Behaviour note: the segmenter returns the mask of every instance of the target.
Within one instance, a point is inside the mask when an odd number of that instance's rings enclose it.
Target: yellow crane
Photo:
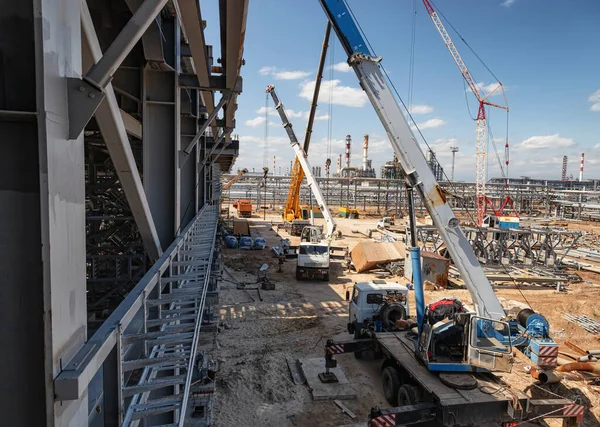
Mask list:
[[[287,200],[283,213],[283,217],[284,221],[300,220],[309,218],[308,207],[300,205],[300,193],[301,185],[305,175],[298,158],[296,157],[292,168]],[[308,150],[310,142],[321,82],[331,29],[331,25],[328,21],[327,25],[315,82],[315,87],[311,104],[303,147],[304,152],[308,154]]]
[[[235,176],[222,187],[222,191],[228,190],[234,183],[246,173],[248,172],[248,169],[244,168],[245,169],[240,170]]]

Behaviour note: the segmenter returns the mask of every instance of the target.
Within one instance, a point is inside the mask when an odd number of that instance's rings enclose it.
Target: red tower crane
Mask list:
[[[480,227],[482,225],[487,203],[489,203],[496,213],[501,212],[508,202],[512,207],[512,201],[508,195],[497,212],[491,202],[486,196],[486,180],[487,130],[486,105],[502,109],[508,111],[508,107],[504,90],[502,83],[498,82],[496,87],[483,97],[480,88],[476,83],[439,17],[429,0],[422,0],[429,15],[442,38],[462,75],[470,89],[476,97],[479,103],[478,113],[476,120],[476,194],[477,222]],[[488,101],[488,98],[497,92],[500,89],[504,98],[504,105],[495,104]],[[508,143],[506,143],[505,152],[506,159],[504,160],[508,166]]]

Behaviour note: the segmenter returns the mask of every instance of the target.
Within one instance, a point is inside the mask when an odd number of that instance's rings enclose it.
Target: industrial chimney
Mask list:
[[[584,159],[584,153],[582,153],[581,156],[581,160],[579,176],[579,180],[580,182],[583,181],[583,177]]]
[[[350,168],[351,145],[351,137],[352,136],[348,135],[346,137],[346,147],[345,151],[346,163],[346,168]]]
[[[561,179],[563,182],[566,181],[567,171],[568,158],[567,156],[563,156],[562,168]]]
[[[339,176],[341,172],[342,158],[342,154],[339,154],[337,161],[337,170],[336,172],[338,176]]]
[[[363,150],[363,168],[362,166],[363,171],[367,171],[369,169],[368,160],[368,153],[369,135],[365,133],[364,137]]]

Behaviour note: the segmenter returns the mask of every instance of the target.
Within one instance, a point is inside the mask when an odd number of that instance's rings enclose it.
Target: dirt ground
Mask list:
[[[285,359],[295,360],[302,357],[323,357],[326,339],[345,340],[351,338],[346,331],[347,315],[346,288],[359,281],[373,280],[374,275],[345,272],[339,260],[332,263],[331,281],[295,281],[295,259],[287,259],[281,272],[277,272],[277,261],[269,248],[279,243],[279,237],[269,223],[279,221],[277,216],[267,216],[267,223],[261,218],[251,218],[253,237],[261,236],[266,238],[268,246],[265,251],[245,251],[237,249],[223,249],[224,263],[239,282],[255,283],[257,269],[264,263],[269,264],[268,276],[276,285],[275,291],[261,291],[262,302],[256,292],[239,290],[233,280],[224,274],[220,295],[222,329],[217,338],[219,369],[214,411],[214,425],[218,427],[241,426],[325,426],[366,425],[371,407],[389,407],[383,396],[379,372],[381,361],[357,360],[351,354],[337,356],[338,364],[344,371],[357,395],[357,399],[343,401],[358,417],[354,420],[348,417],[331,401],[313,401],[307,386],[293,385]],[[562,318],[563,313],[568,312],[600,318],[600,276],[594,273],[579,272],[585,282],[569,285],[566,293],[539,286],[531,286],[518,289],[508,286],[496,286],[498,296],[509,301],[529,302],[534,310],[546,316],[552,327],[553,338],[559,343],[569,341],[585,349],[600,349],[600,336],[594,336]],[[538,398],[553,398],[557,395],[580,400],[588,409],[583,426],[600,426],[600,385],[569,381],[558,384],[540,386],[523,370],[529,361],[524,357],[517,356],[512,373],[503,377],[510,385]],[[352,247],[365,237],[351,230],[375,228],[376,219],[340,219],[335,220],[344,237],[333,244]],[[467,303],[471,302],[468,290],[451,289],[443,291],[425,291],[426,302],[452,295]],[[531,425],[560,426],[559,420],[550,420]],[[406,283],[406,278],[395,277],[390,280]],[[412,291],[410,305],[414,308]]]

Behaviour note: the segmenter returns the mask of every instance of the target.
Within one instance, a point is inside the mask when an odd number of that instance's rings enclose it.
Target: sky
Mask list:
[[[600,0],[434,0],[434,7],[448,19],[443,21],[476,82],[484,93],[497,86],[494,74],[504,85],[509,113],[495,107],[489,111],[490,140],[487,151],[487,178],[502,177],[499,163],[504,163],[504,147],[507,137],[510,149],[509,177],[526,176],[560,180],[563,156],[568,156],[568,175],[578,176],[581,153],[585,153],[584,178],[600,178]],[[299,140],[303,140],[326,23],[325,17],[318,0],[250,0],[242,72],[244,90],[238,98],[235,133],[240,138],[240,153],[233,169],[272,167],[275,155],[277,172],[285,172],[294,156],[286,134],[265,91],[267,85],[274,84]],[[451,172],[451,145],[457,145],[455,180],[475,181],[476,97],[466,87],[462,77],[420,0],[346,0],[357,20],[403,101],[410,106],[413,117],[425,139],[418,138],[422,148],[431,147],[448,176]],[[343,153],[346,134],[353,138],[351,166],[361,166],[363,134],[370,136],[369,155],[378,176],[381,164],[393,158],[393,149],[373,108],[359,85],[355,73],[346,63],[347,58],[336,36],[332,31],[308,158],[312,166],[323,166],[330,155],[334,172],[338,154]],[[218,0],[201,1],[203,18],[208,24],[205,31],[207,43],[219,47]],[[488,100],[503,104],[503,96],[494,94]],[[489,72],[468,46],[475,52],[493,73]],[[449,21],[468,45],[451,29]]]

